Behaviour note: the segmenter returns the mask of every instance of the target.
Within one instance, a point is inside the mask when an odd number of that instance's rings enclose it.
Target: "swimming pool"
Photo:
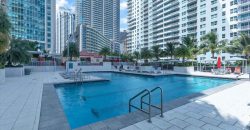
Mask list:
[[[164,93],[163,101],[165,102],[187,95],[200,92],[204,90],[222,85],[234,81],[229,79],[224,79],[201,77],[186,76],[176,75],[155,77],[130,75],[117,73],[91,73],[94,75],[108,79],[112,81],[94,82],[84,83],[79,85],[73,84],[62,84],[56,85],[56,91],[71,128],[75,128],[106,119],[120,115],[128,113],[128,103],[129,99],[139,92],[145,89],[151,89],[157,86],[159,86],[163,89]],[[153,97],[153,103],[157,103],[158,99]]]

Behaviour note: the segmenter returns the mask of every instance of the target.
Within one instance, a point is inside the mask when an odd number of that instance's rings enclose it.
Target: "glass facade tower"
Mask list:
[[[6,3],[8,16],[9,16],[11,24],[12,24],[11,33],[12,37],[17,38],[33,41],[36,41],[40,43],[41,50],[45,49],[50,51],[51,53],[53,50],[53,46],[55,38],[54,39],[55,34],[54,32],[55,30],[53,26],[54,26],[55,18],[53,15],[55,14],[55,1],[53,0],[7,0]]]
[[[76,0],[76,21],[77,25],[81,24],[85,25],[94,29],[111,41],[114,44],[119,43],[120,20],[120,0]]]

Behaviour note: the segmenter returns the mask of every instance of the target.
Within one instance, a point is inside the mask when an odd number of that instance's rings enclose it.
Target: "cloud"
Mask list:
[[[76,9],[75,6],[71,6],[71,8],[70,8],[73,13],[75,13]]]
[[[121,23],[123,24],[127,24],[127,18],[125,17],[126,18],[121,18]]]
[[[120,5],[120,10],[126,10],[127,8],[127,2],[123,1],[125,2],[121,2]]]
[[[60,7],[64,7],[68,5],[70,3],[66,0],[56,0],[56,8],[58,9]]]
[[[123,32],[125,30],[127,30],[127,28],[120,28],[120,31]]]

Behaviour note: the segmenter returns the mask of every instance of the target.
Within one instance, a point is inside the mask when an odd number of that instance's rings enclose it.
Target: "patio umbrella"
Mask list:
[[[221,68],[221,59],[222,58],[218,57],[217,64],[217,68]]]

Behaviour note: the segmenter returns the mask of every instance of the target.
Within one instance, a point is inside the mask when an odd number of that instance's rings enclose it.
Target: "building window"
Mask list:
[[[226,12],[224,10],[222,13],[222,16],[225,16],[226,14]]]
[[[212,9],[211,7],[211,12],[213,12],[217,11],[217,7],[213,7]]]
[[[201,36],[206,34],[206,31],[201,31],[200,34]]]
[[[200,5],[201,10],[202,8],[206,8],[206,4],[201,4],[203,5]]]
[[[201,23],[202,22],[206,21],[206,17],[202,17],[204,18],[200,18]]]
[[[201,10],[200,15],[205,15],[206,13],[205,9],[204,11],[202,11]]]
[[[213,26],[217,25],[217,21],[213,21],[215,22],[211,22],[211,26]]]
[[[222,34],[222,38],[225,38],[225,34]]]
[[[212,14],[214,15],[211,15],[212,20],[213,19],[217,18],[217,14]]]
[[[201,29],[206,27],[206,24],[203,24],[201,25],[200,26]]]
[[[222,23],[225,23],[227,21],[224,19],[222,19]]]
[[[222,31],[225,31],[225,27],[226,26],[222,27]]]
[[[223,3],[222,8],[226,8],[226,4],[224,4]]]
[[[215,32],[216,33],[217,32],[217,28],[213,28],[215,29],[211,29],[211,32]]]
[[[217,0],[212,0],[211,3],[212,5],[217,3]]]

